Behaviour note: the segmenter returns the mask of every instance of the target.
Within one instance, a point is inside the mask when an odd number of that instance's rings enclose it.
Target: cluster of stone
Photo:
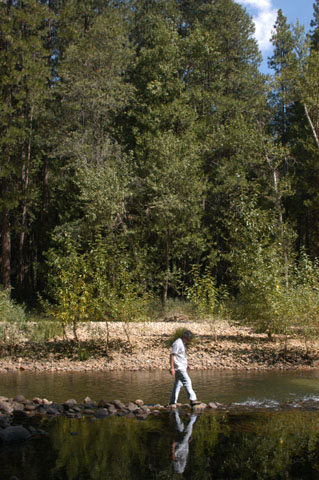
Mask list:
[[[31,400],[26,399],[24,396],[20,395],[14,398],[7,398],[0,395],[0,443],[15,443],[27,440],[35,435],[46,434],[41,430],[36,430],[31,426],[24,427],[30,417],[37,415],[52,417],[63,415],[70,418],[92,417],[92,419],[99,419],[111,416],[120,416],[142,420],[146,420],[149,415],[157,415],[163,412],[168,412],[176,408],[188,409],[195,413],[200,413],[207,409],[218,409],[218,404],[212,403],[208,404],[202,403],[192,407],[188,404],[177,404],[173,406],[169,406],[145,404],[140,398],[134,402],[129,402],[125,404],[119,400],[114,400],[109,402],[103,399],[98,402],[93,401],[90,397],[86,397],[82,403],[78,403],[75,399],[70,399],[62,403],[57,403],[36,397]]]

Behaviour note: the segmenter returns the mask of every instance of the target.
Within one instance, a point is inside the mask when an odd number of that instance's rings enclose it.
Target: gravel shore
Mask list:
[[[120,322],[109,323],[109,349],[106,351],[106,327],[104,323],[93,323],[79,327],[80,345],[72,343],[72,349],[64,340],[56,338],[50,342],[20,344],[12,356],[0,359],[0,372],[27,371],[105,371],[124,370],[128,371],[145,370],[167,370],[170,348],[167,341],[177,328],[184,327],[191,330],[196,336],[196,342],[188,348],[188,357],[191,368],[198,370],[218,369],[223,370],[238,369],[236,370],[307,369],[319,368],[319,341],[313,342],[306,350],[306,345],[301,339],[290,337],[285,351],[284,339],[276,336],[271,342],[266,335],[254,333],[248,328],[231,325],[226,322],[215,324],[208,322],[187,322],[164,321],[160,322],[144,322],[125,325]]]

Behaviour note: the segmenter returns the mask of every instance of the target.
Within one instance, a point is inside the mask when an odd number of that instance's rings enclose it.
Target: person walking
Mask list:
[[[193,389],[191,380],[187,372],[188,366],[186,351],[187,344],[195,337],[190,330],[185,330],[180,338],[179,338],[173,343],[170,355],[170,374],[175,377],[175,379],[169,405],[171,406],[175,406],[182,386],[184,386],[190,402],[191,406],[199,405],[201,402],[197,400],[197,396]]]

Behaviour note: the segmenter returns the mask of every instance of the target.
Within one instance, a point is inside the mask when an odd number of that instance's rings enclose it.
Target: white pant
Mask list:
[[[195,401],[197,398],[195,393],[192,387],[192,383],[190,378],[186,371],[184,370],[179,370],[175,371],[175,378],[173,390],[171,396],[170,402],[171,404],[175,404],[177,402],[181,387],[182,387],[183,385],[186,390],[188,397],[190,401]]]
[[[183,433],[183,436],[181,440],[175,444],[175,459],[173,463],[175,469],[177,473],[183,473],[186,467],[189,451],[189,444],[192,433],[194,423],[197,421],[198,416],[193,414],[192,415],[186,429],[185,429],[184,425],[179,416],[178,410],[174,410],[177,428],[180,433]]]

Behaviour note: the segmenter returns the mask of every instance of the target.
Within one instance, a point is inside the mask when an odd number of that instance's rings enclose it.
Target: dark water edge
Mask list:
[[[145,421],[116,417],[93,421],[89,418],[71,419],[60,417],[49,419],[33,419],[36,423],[50,434],[46,437],[36,438],[21,446],[0,448],[0,480],[8,480],[14,475],[20,480],[151,480],[178,479],[205,480],[212,479],[216,480],[291,479],[306,480],[319,479],[319,413],[315,411],[274,411],[252,410],[247,412],[225,412],[205,413],[195,417],[185,413],[167,413],[152,417]]]

